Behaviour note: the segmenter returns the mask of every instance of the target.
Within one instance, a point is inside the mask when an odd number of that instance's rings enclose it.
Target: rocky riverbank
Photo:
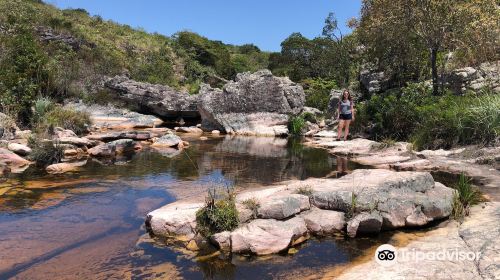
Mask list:
[[[336,141],[335,138],[315,137],[307,141],[306,145],[323,148],[327,149],[330,153],[341,156],[347,156],[352,161],[369,167],[390,169],[398,171],[415,171],[442,172],[452,174],[459,174],[463,172],[468,176],[474,179],[474,183],[480,186],[483,193],[491,200],[500,201],[500,173],[499,169],[500,155],[500,147],[479,147],[473,146],[460,148],[449,150],[433,150],[415,151],[411,148],[411,144],[405,142],[387,143],[382,143],[360,138],[349,141]]]
[[[399,259],[396,264],[388,267],[379,265],[374,259],[374,250],[370,250],[360,263],[354,259],[355,265],[332,269],[323,274],[322,279],[359,279],[369,275],[370,279],[406,279],[410,275],[415,279],[500,279],[499,259],[500,253],[500,247],[498,243],[500,236],[500,202],[490,202],[485,204],[475,206],[471,210],[471,215],[461,224],[451,221],[418,237],[414,237],[406,244],[394,244],[397,250],[414,251],[437,256],[438,253],[447,252],[467,252],[479,253],[479,259],[473,260],[458,260],[454,259],[446,260],[411,260]]]
[[[421,172],[397,172],[379,169],[357,170],[339,179],[310,179],[302,181],[291,181],[279,186],[269,186],[257,191],[246,191],[236,195],[236,208],[238,212],[239,227],[231,232],[221,232],[212,236],[211,242],[222,250],[237,253],[249,253],[263,255],[281,252],[308,239],[310,235],[331,235],[338,234],[353,237],[369,234],[375,234],[381,231],[399,228],[424,226],[430,222],[448,217],[452,213],[451,205],[453,190],[435,182],[429,173]],[[206,244],[206,239],[200,236],[196,229],[196,213],[204,204],[199,201],[180,201],[165,206],[148,214],[146,223],[154,235],[164,237],[172,237],[183,242],[188,249],[196,249]],[[248,207],[248,200],[254,201],[257,206],[253,209]]]

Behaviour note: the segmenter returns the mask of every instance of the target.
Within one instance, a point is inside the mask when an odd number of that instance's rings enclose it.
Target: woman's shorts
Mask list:
[[[339,118],[342,120],[352,120],[352,114],[340,114]]]

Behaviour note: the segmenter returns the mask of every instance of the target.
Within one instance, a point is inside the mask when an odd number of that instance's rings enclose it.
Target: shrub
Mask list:
[[[359,131],[369,127],[371,136],[375,140],[392,139],[398,141],[412,141],[417,149],[427,149],[450,148],[457,145],[480,144],[491,144],[500,136],[500,95],[486,92],[482,94],[459,96],[449,94],[442,96],[432,96],[429,90],[419,84],[398,90],[375,96],[363,103],[357,105],[357,118],[354,124],[353,131]]]
[[[44,121],[43,120],[46,114],[54,108],[54,104],[50,99],[43,97],[36,100],[33,107],[33,124],[37,124]]]
[[[222,192],[216,188],[209,190],[206,198],[204,207],[203,207],[196,212],[196,220],[197,224],[196,228],[197,232],[206,237],[208,237],[216,233],[224,231],[230,231],[234,229],[238,226],[238,215],[235,204],[235,198],[232,189],[228,187],[225,191]]]
[[[48,166],[48,165],[60,162],[64,155],[64,151],[62,147],[58,144],[51,141],[43,141],[37,138],[30,138],[28,144],[32,149],[32,151],[29,156],[30,160],[35,161],[37,166]]]
[[[303,129],[305,125],[305,121],[303,117],[301,116],[292,116],[289,121],[288,126],[288,128],[291,134],[294,135],[301,135]]]
[[[88,113],[59,107],[55,107],[54,109],[48,112],[45,116],[43,123],[43,127],[57,127],[57,126],[74,131],[76,134],[81,135],[87,132],[88,128],[91,123],[90,115]]]
[[[476,189],[472,185],[469,178],[466,177],[464,173],[461,173],[457,184],[455,187],[456,191],[454,195],[452,206],[452,216],[457,220],[461,220],[464,216],[468,216],[470,213],[470,207],[480,202],[481,200],[481,193]]]

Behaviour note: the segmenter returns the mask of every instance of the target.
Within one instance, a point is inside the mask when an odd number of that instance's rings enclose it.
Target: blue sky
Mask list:
[[[293,32],[299,32],[308,38],[312,38],[321,34],[325,18],[331,11],[335,13],[344,32],[349,32],[345,24],[346,20],[354,16],[358,16],[362,0],[231,0],[142,0],[46,0],[46,2],[61,8],[84,8],[92,15],[99,15],[106,19],[110,19],[116,22],[142,28],[149,32],[156,32],[169,36],[178,31],[185,30],[193,31],[214,40],[220,40],[225,43],[234,44],[254,43],[263,50],[270,51],[279,51],[281,42]]]

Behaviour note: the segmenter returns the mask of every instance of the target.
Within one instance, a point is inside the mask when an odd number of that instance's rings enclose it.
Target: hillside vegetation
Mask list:
[[[139,29],[109,21],[104,20],[99,16],[91,16],[83,9],[60,10],[41,1],[29,0],[2,0],[0,5],[0,86],[1,110],[16,117],[24,123],[30,122],[30,108],[36,98],[43,96],[59,101],[67,97],[89,98],[88,93],[96,95],[95,88],[102,76],[110,76],[127,71],[134,80],[169,85],[179,89],[194,93],[201,82],[206,82],[219,87],[225,80],[234,78],[236,73],[266,68],[268,54],[260,51],[255,45],[233,46],[210,40],[197,34],[185,31],[177,33],[172,38],[157,34],[151,34]]]
[[[60,10],[39,0],[1,0],[0,8],[0,110],[16,119],[19,124],[26,127],[39,126],[34,106],[47,100],[58,103],[68,98],[82,99],[86,102],[106,103],[110,97],[102,88],[103,77],[126,73],[134,80],[171,86],[181,91],[196,95],[202,82],[218,88],[238,73],[268,68],[277,76],[286,76],[303,85],[306,93],[306,105],[327,111],[331,89],[350,88],[356,95],[358,116],[354,129],[361,132],[369,132],[370,138],[412,141],[422,148],[449,147],[460,144],[482,143],[487,144],[498,141],[500,130],[498,114],[500,104],[497,95],[489,89],[457,95],[449,90],[443,80],[451,70],[466,66],[476,66],[483,62],[500,60],[500,8],[496,0],[430,0],[426,1],[386,0],[363,0],[359,18],[353,18],[345,24],[353,31],[344,35],[333,12],[327,15],[321,36],[311,39],[295,32],[281,43],[281,51],[273,53],[265,52],[251,44],[236,46],[214,41],[192,32],[181,31],[169,37],[106,20],[97,15],[92,16],[82,9]],[[373,73],[383,72],[385,88],[376,94],[370,94],[359,81],[362,71]]]

